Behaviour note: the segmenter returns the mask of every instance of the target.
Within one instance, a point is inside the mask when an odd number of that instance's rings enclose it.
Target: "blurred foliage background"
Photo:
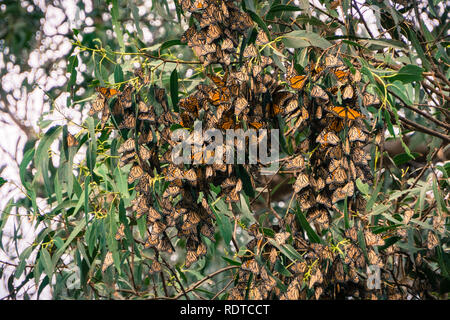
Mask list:
[[[178,1],[130,1],[110,0],[58,1],[2,1],[0,5],[0,22],[5,28],[0,31],[0,113],[1,129],[5,141],[1,143],[0,295],[0,299],[153,299],[157,298],[228,299],[233,286],[238,287],[238,273],[248,253],[247,243],[252,237],[249,228],[253,219],[260,221],[264,240],[270,242],[281,230],[276,218],[290,211],[295,177],[288,173],[275,175],[266,185],[250,184],[255,190],[242,193],[236,206],[230,211],[220,198],[211,201],[216,207],[214,239],[203,239],[208,253],[189,268],[185,266],[186,242],[172,237],[173,253],[160,255],[145,247],[145,221],[135,218],[132,200],[137,196],[133,183],[126,183],[129,167],[119,167],[117,150],[126,138],[111,121],[105,126],[88,112],[97,96],[96,87],[123,89],[126,82],[135,84],[140,80],[135,70],[143,70],[148,77],[146,98],[155,102],[154,87],[166,88],[170,109],[178,98],[186,97],[206,80],[205,71],[192,49],[180,40],[185,30],[195,22]],[[385,299],[447,299],[450,283],[450,268],[448,219],[449,187],[449,100],[448,13],[445,0],[413,1],[244,0],[236,5],[253,19],[254,29],[240,38],[245,45],[261,29],[274,38],[302,29],[308,32],[307,45],[299,45],[304,37],[279,41],[265,53],[279,60],[274,70],[286,74],[286,61],[305,67],[317,58],[308,48],[320,46],[320,39],[343,46],[347,53],[360,56],[370,72],[362,74],[384,106],[365,111],[378,133],[370,150],[373,181],[357,184],[359,192],[368,203],[366,228],[383,238],[384,243],[374,250],[383,257],[382,290],[370,290],[364,285],[362,298]],[[291,239],[277,243],[282,277],[272,298],[278,298],[290,290],[289,267],[300,259]],[[346,280],[339,293],[325,298],[360,298]],[[307,292],[287,298],[319,298],[312,284],[298,288]],[[341,219],[336,219],[336,229],[318,234],[325,239],[348,228]],[[156,179],[153,187],[162,195],[166,186],[165,181]],[[126,226],[124,239],[115,239],[121,223]],[[310,238],[318,228],[303,225]],[[286,158],[295,154],[295,149],[284,150]],[[367,277],[364,268],[359,275],[362,283]],[[292,143],[303,140],[300,131]],[[68,146],[68,136],[74,137],[76,142]],[[300,208],[294,200],[293,208]]]

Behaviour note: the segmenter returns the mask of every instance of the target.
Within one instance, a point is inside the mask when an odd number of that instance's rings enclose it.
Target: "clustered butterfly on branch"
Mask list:
[[[294,62],[286,64],[288,70],[286,76],[271,57],[265,56],[263,48],[271,42],[265,31],[260,30],[253,42],[241,47],[242,38],[254,24],[251,18],[232,1],[199,1],[181,0],[181,8],[194,19],[182,38],[192,49],[204,68],[218,63],[222,68],[223,75],[205,72],[210,81],[198,85],[195,91],[179,101],[180,113],[170,111],[164,88],[152,87],[156,103],[150,106],[141,97],[136,87],[149,82],[145,70],[137,70],[138,85],[127,84],[122,91],[98,88],[99,95],[92,105],[91,115],[102,111],[102,128],[111,115],[119,130],[125,129],[133,132],[119,148],[121,166],[132,163],[128,179],[138,193],[131,209],[134,220],[146,216],[148,236],[143,247],[156,251],[150,272],[160,272],[162,267],[159,257],[161,252],[174,253],[169,230],[176,229],[176,237],[186,241],[186,254],[184,266],[188,268],[206,254],[208,249],[203,237],[215,242],[215,218],[211,208],[211,185],[220,186],[222,191],[216,196],[225,198],[228,204],[238,202],[243,183],[232,164],[209,164],[203,149],[191,157],[197,164],[175,166],[170,157],[175,142],[171,140],[171,126],[176,125],[192,129],[195,121],[201,121],[205,130],[213,128],[220,130],[247,128],[284,128],[283,136],[293,137],[300,132],[305,132],[302,141],[294,146],[293,154],[283,167],[286,171],[295,172],[296,179],[293,185],[293,196],[298,204],[298,210],[289,207],[281,221],[270,227],[277,231],[271,238],[262,232],[262,225],[254,224],[246,229],[252,239],[246,246],[251,255],[244,256],[228,299],[266,299],[270,298],[295,299],[313,296],[317,299],[335,297],[344,289],[346,295],[358,295],[368,289],[358,274],[365,274],[366,264],[383,266],[382,260],[373,248],[384,243],[380,236],[369,231],[364,199],[354,185],[358,178],[364,183],[371,183],[372,176],[368,162],[370,158],[366,147],[370,142],[370,137],[361,108],[381,104],[376,97],[365,90],[367,86],[362,83],[357,61],[342,58],[338,47],[334,46],[327,51],[311,47],[311,57],[317,57],[305,68],[299,71]],[[347,215],[351,226],[341,234],[332,236],[327,232],[337,215]],[[243,165],[249,173],[252,187],[263,186],[258,171],[262,164]],[[292,263],[280,254],[280,249],[289,242],[301,258]],[[309,224],[314,226],[319,239],[308,238],[299,217],[304,216]],[[168,184],[161,197],[154,190],[154,182],[163,178]],[[120,241],[125,233],[121,224],[115,239]],[[365,257],[360,247],[361,241],[365,242],[368,253]],[[110,109],[108,102],[114,96],[116,100]],[[213,157],[214,153],[206,153],[207,157]],[[283,76],[289,86],[283,84]]]

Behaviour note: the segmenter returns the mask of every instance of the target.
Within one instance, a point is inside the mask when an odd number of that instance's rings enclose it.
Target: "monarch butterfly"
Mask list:
[[[199,107],[199,103],[198,98],[192,95],[190,96],[179,100],[179,106],[187,111],[192,114],[197,115],[198,113]]]
[[[315,112],[315,118],[317,119],[321,119],[323,114],[323,109],[321,105],[318,105]]]
[[[211,24],[208,28],[208,30],[206,34],[206,42],[207,44],[211,44],[214,40],[218,39],[222,33],[222,31],[218,25],[216,24]]]
[[[113,264],[113,259],[112,252],[108,251],[106,255],[105,256],[102,267],[102,272],[104,272],[107,268]]]
[[[288,232],[278,232],[280,233],[276,233],[274,236],[275,241],[280,245],[283,245],[290,236],[290,233]]]
[[[120,153],[131,151],[135,149],[135,139],[132,137],[128,139],[116,150]]]
[[[368,230],[365,230],[364,234],[367,247],[368,246],[380,246],[385,244],[385,242],[379,234],[375,234]]]
[[[89,115],[91,116],[103,110],[104,110],[105,106],[106,99],[104,96],[100,95],[98,95],[98,96],[93,102],[89,111]]]
[[[332,203],[335,203],[341,200],[344,200],[345,198],[353,196],[354,192],[354,185],[352,181],[350,181],[344,186],[340,188],[338,188],[333,192],[332,199]]]
[[[115,240],[119,241],[120,240],[124,237],[125,233],[124,232],[125,225],[123,224],[121,224],[117,230],[115,237]]]
[[[100,87],[96,87],[95,90],[100,93],[103,97],[107,99],[111,97],[120,93],[118,90],[112,88]]]
[[[233,189],[232,191],[228,193],[226,197],[226,201],[227,203],[234,202],[238,202],[240,200],[238,192],[236,189]]]
[[[337,133],[341,131],[344,127],[344,123],[341,119],[337,118],[333,118],[329,124],[328,127],[328,129]]]
[[[263,68],[267,66],[272,64],[273,63],[273,59],[270,57],[265,56],[261,56],[261,67]]]
[[[196,252],[197,256],[201,257],[202,256],[206,255],[207,251],[207,249],[206,245],[202,242],[198,245]]]
[[[167,226],[163,223],[160,221],[156,221],[152,224],[152,228],[151,233],[157,235],[155,234],[159,235],[163,233]]]
[[[203,224],[201,228],[200,229],[200,233],[210,239],[214,239],[214,228],[210,226],[206,225],[208,224]]]
[[[128,129],[132,129],[136,127],[136,120],[135,115],[130,113],[131,114],[126,114],[123,120],[119,125],[119,129],[124,129],[124,128]]]
[[[161,214],[152,207],[150,207],[148,211],[147,220],[149,222],[153,223],[162,218]]]
[[[309,209],[315,205],[315,198],[312,193],[311,190],[308,189],[300,195],[298,199],[302,210],[305,211]]]
[[[266,269],[265,268],[261,268],[261,273],[260,271],[261,278],[263,281],[263,287],[266,291],[270,291],[271,290],[275,287],[277,283],[275,279],[267,273]]]
[[[340,141],[338,136],[334,133],[331,131],[324,130],[317,136],[316,141],[317,143],[324,144],[337,145],[339,142]]]
[[[238,116],[248,105],[248,101],[243,97],[239,97],[235,100],[234,105],[234,111],[236,116]]]
[[[147,248],[155,246],[159,243],[159,237],[156,235],[152,235],[148,237],[144,244],[144,247]]]
[[[320,87],[316,85],[312,88],[311,92],[311,96],[322,101],[326,102],[330,99],[329,98],[325,91]]]
[[[254,45],[252,44],[248,46],[244,49],[243,56],[245,58],[256,57],[258,55],[258,51]]]
[[[306,83],[307,77],[306,75],[298,75],[288,78],[289,85],[294,89],[298,90],[302,90]]]
[[[358,118],[364,118],[364,115],[363,115],[357,111],[348,107],[336,106],[332,107],[330,110],[338,116],[344,119],[354,120]]]
[[[180,187],[176,186],[170,186],[164,191],[163,196],[163,198],[168,198],[166,197],[172,196],[172,197],[180,193]]]
[[[334,75],[335,75],[339,82],[344,83],[348,79],[349,75],[349,71],[346,69],[338,69],[334,71],[333,70]]]
[[[363,96],[363,104],[366,108],[367,107],[375,105],[379,105],[380,104],[380,100],[376,96],[369,93],[365,92]]]
[[[187,221],[193,225],[197,225],[201,220],[201,219],[198,213],[194,211],[189,211],[185,216]]]
[[[168,168],[168,174],[167,172],[166,180],[171,182],[177,179],[183,179],[183,174],[180,168],[179,168],[172,165]]]
[[[359,148],[355,148],[352,153],[352,160],[357,164],[362,165],[364,166],[368,164],[368,160],[372,159],[370,158],[372,157],[363,150]]]
[[[258,122],[249,122],[249,125],[253,127],[258,130],[263,127],[263,124]]]
[[[234,45],[232,40],[228,38],[225,38],[222,43],[221,46],[221,50],[224,51],[230,51],[234,49]]]
[[[296,280],[294,280],[288,287],[286,292],[284,296],[286,300],[299,300],[300,296],[300,293],[298,287],[298,281]]]
[[[70,149],[70,147],[78,146],[78,141],[72,134],[68,133],[67,136],[67,145]]]
[[[336,159],[334,158],[330,161],[328,169],[330,171],[328,172],[333,172],[335,170],[340,167],[343,167],[344,169],[348,169],[348,163],[342,159]]]
[[[159,242],[157,246],[157,250],[161,252],[173,253],[173,251],[172,246],[170,241],[167,237],[163,237]]]
[[[197,251],[187,251],[185,259],[185,264],[186,268],[188,268],[194,263],[198,260],[198,256],[196,252]]]
[[[288,170],[294,170],[303,169],[304,167],[304,160],[303,155],[299,155],[297,156],[291,160],[285,165],[285,169]]]
[[[286,113],[290,113],[294,111],[298,108],[298,100],[296,98],[292,98],[287,102],[285,110]]]
[[[364,132],[355,126],[352,126],[349,130],[348,135],[350,143],[351,142],[359,141],[363,142],[367,141],[368,137]]]
[[[157,273],[161,272],[162,268],[161,263],[160,264],[157,260],[153,260],[152,263],[152,264],[149,271],[151,273]]]
[[[140,166],[136,165],[134,165],[131,169],[129,174],[128,181],[129,184],[133,183],[136,180],[140,178],[143,174],[144,173],[142,168]]]
[[[131,107],[132,103],[132,93],[133,93],[135,89],[134,88],[131,84],[128,83],[125,87],[122,92],[119,93],[118,98],[118,103],[121,108],[127,108]]]
[[[343,148],[343,150],[346,155],[350,155],[350,151],[351,151],[350,147],[350,143],[348,138],[347,138],[344,143]]]
[[[189,170],[184,173],[184,177],[185,179],[190,181],[193,182],[197,180],[197,175],[194,169],[191,169]]]
[[[339,167],[330,174],[330,176],[328,176],[326,180],[326,184],[332,184],[330,183],[337,184],[341,184],[345,183],[347,179],[347,175],[345,170],[341,167]]]
[[[259,274],[260,270],[257,262],[255,259],[251,259],[242,263],[241,269],[249,271],[256,275]]]
[[[267,44],[269,41],[267,34],[263,31],[265,30],[260,29],[258,32],[257,37],[255,43],[260,46]]]
[[[215,106],[217,106],[223,103],[225,103],[229,101],[230,99],[230,95],[225,91],[227,90],[214,89],[209,92],[209,101]]]
[[[294,184],[293,189],[294,187],[294,192],[297,193],[304,188],[310,184],[309,178],[307,174],[303,173],[299,174]]]
[[[343,100],[349,100],[353,99],[354,94],[354,90],[352,86],[351,85],[347,85],[344,89],[342,95]]]
[[[321,177],[317,177],[316,179],[314,178],[310,178],[310,183],[314,190],[317,192],[323,189],[326,185],[324,179]]]
[[[324,191],[320,193],[316,196],[316,199],[317,203],[321,204],[329,208],[333,207],[332,206],[330,198],[326,192]]]
[[[436,235],[431,231],[429,231],[427,237],[427,247],[430,251],[431,250],[439,244],[439,241]]]
[[[342,61],[335,55],[330,55],[332,54],[325,56],[325,65],[328,69],[329,68],[339,67],[343,65]]]

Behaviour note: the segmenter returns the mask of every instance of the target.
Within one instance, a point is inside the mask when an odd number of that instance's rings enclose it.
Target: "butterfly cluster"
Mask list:
[[[187,30],[182,37],[182,41],[187,42],[204,66],[207,66],[214,63],[219,63],[223,66],[229,66],[231,62],[232,56],[236,54],[236,49],[239,45],[239,41],[240,35],[253,25],[253,21],[248,14],[240,10],[233,0],[216,1],[212,0],[183,0],[179,2],[184,12],[190,12],[195,21]]]
[[[293,65],[288,66],[286,80],[288,85],[296,94],[285,91],[276,98],[282,107],[281,115],[286,124],[285,136],[293,136],[301,131],[305,132],[305,139],[300,143],[292,156],[283,167],[284,171],[294,173],[293,192],[301,210],[310,225],[314,226],[319,235],[331,227],[332,215],[342,212],[343,203],[347,205],[348,214],[354,216],[354,226],[346,231],[340,251],[328,244],[314,243],[304,237],[303,228],[299,225],[297,214],[293,211],[288,211],[280,223],[279,232],[274,235],[274,239],[279,246],[288,241],[296,251],[302,254],[304,260],[293,263],[288,270],[292,276],[283,277],[284,291],[275,285],[275,275],[279,273],[282,259],[277,246],[267,243],[262,247],[267,238],[257,226],[251,232],[254,237],[246,247],[262,259],[262,265],[254,258],[248,258],[241,268],[236,286],[230,294],[229,299],[242,299],[247,295],[253,299],[264,299],[276,297],[283,299],[305,299],[308,291],[314,290],[313,297],[317,299],[324,296],[335,296],[345,288],[354,288],[361,284],[357,270],[364,270],[367,264],[383,266],[380,256],[375,252],[374,247],[385,244],[382,239],[365,228],[367,222],[364,216],[366,201],[356,189],[356,180],[360,179],[362,183],[371,183],[372,177],[369,165],[371,158],[366,148],[370,135],[365,126],[361,106],[368,107],[380,104],[379,100],[373,95],[367,92],[359,93],[360,87],[366,88],[360,83],[361,75],[356,67],[345,65],[338,54],[327,54],[322,63],[312,63],[305,68],[303,74],[299,74]],[[366,258],[360,247],[359,232],[364,240],[368,252]],[[252,278],[251,287],[247,288],[250,275]]]

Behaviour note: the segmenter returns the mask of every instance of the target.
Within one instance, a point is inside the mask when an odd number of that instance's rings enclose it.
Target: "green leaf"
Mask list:
[[[418,157],[420,156],[420,154],[415,152],[414,152],[409,155],[407,153],[403,153],[395,155],[393,158],[394,161],[397,167],[408,162],[411,160],[413,160]]]
[[[246,194],[250,197],[255,197],[255,193],[252,185],[250,177],[246,170],[242,165],[238,165],[237,169],[237,173],[238,177],[242,180],[243,184],[243,189]]]
[[[409,64],[401,68],[397,73],[393,75],[388,77],[391,81],[395,81],[398,80],[404,83],[410,83],[414,81],[415,81],[419,82],[423,80],[423,75],[424,69],[418,66]]]
[[[0,177],[0,187],[4,185],[4,184],[8,181],[6,180],[2,177]]]
[[[47,159],[48,161],[48,151],[50,147],[54,140],[58,137],[62,130],[62,126],[53,126],[46,132],[40,141],[40,142],[36,150],[36,152],[34,156],[35,168],[39,168],[43,159]],[[35,178],[38,175],[36,174]]]
[[[76,82],[77,74],[76,68],[78,65],[78,59],[77,55],[73,55],[69,57],[68,62],[67,72],[70,73],[70,77],[67,84],[67,90],[70,91],[72,87]]]
[[[118,44],[119,42],[120,50],[125,53],[125,47],[123,39],[123,36],[120,23],[119,22],[119,9],[118,0],[112,0],[112,9],[111,14],[114,32],[116,33]]]
[[[70,235],[67,239],[64,244],[64,246],[57,250],[53,257],[53,263],[55,266],[57,262],[66,249],[79,233],[83,230],[86,225],[86,223],[85,219],[81,219],[76,226],[72,231]]]
[[[134,2],[132,1],[130,1],[126,3],[130,6],[132,15],[135,23],[135,25],[137,32],[138,37],[142,42],[144,39],[144,37],[143,32],[140,26],[140,20],[139,11]]]
[[[15,271],[15,278],[18,279],[19,279],[23,272],[26,266],[26,260],[30,255],[34,248],[33,246],[30,246],[21,253],[19,257],[19,263]]]
[[[310,241],[314,243],[322,243],[322,240],[312,228],[304,215],[301,211],[300,207],[298,205],[298,209],[296,210],[296,214],[299,221],[302,227],[306,232]]]
[[[365,195],[368,196],[369,194],[369,185],[365,183],[362,182],[360,178],[359,177],[356,181],[356,185],[359,191]]]
[[[212,210],[216,218],[216,222],[219,228],[221,234],[224,240],[226,246],[229,248],[232,237],[232,226],[228,216],[219,211],[215,210],[213,206],[209,205]]]
[[[178,113],[179,112],[178,101],[179,101],[178,96],[178,75],[176,67],[172,72],[170,78],[170,88],[172,103],[174,111]]]
[[[292,245],[288,244],[279,245],[274,239],[269,239],[269,242],[274,246],[278,248],[281,252],[282,253],[293,262],[302,261],[304,261],[303,260],[302,256],[298,253]]]
[[[114,70],[114,82],[117,83],[122,83],[124,81],[124,77],[121,65],[120,64],[116,64]]]
[[[268,14],[272,14],[278,12],[289,11],[287,12],[300,11],[304,10],[296,6],[290,5],[286,5],[278,4],[273,6],[272,6],[269,11]]]
[[[172,39],[174,40],[169,40],[164,42],[159,48],[158,51],[159,54],[164,50],[176,45],[180,45],[185,46],[186,44],[182,42],[178,39]]]
[[[31,188],[30,184],[26,179],[27,167],[34,157],[35,153],[35,149],[31,149],[27,150],[23,157],[22,161],[19,166],[19,173],[21,181],[23,186],[28,190]]]
[[[271,40],[271,34],[267,26],[264,21],[260,18],[258,14],[257,15],[254,11],[248,10],[247,11],[248,15],[249,14],[253,21],[254,21],[257,23],[259,27],[263,29],[267,36],[269,40],[270,42]]]
[[[332,44],[327,40],[322,37],[316,33],[311,32],[303,30],[296,30],[283,35],[282,40],[286,47],[293,48],[302,48],[312,46],[318,47],[324,49],[329,48]]]
[[[51,257],[47,249],[44,248],[40,250],[41,255],[40,259],[43,263],[45,273],[48,275],[49,279],[51,279],[53,274],[53,265]]]

